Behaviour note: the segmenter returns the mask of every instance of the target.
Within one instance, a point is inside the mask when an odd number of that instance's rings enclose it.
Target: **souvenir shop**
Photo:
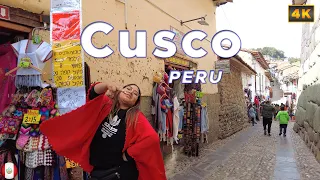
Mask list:
[[[51,148],[47,138],[39,131],[39,127],[42,122],[59,115],[56,103],[56,90],[50,80],[44,78],[44,74],[52,74],[52,72],[44,72],[45,63],[51,63],[52,51],[50,44],[42,41],[38,36],[37,38],[31,33],[21,32],[8,28],[0,27],[0,113],[0,166],[7,162],[13,162],[17,167],[18,180],[61,179],[70,179],[72,169],[68,169],[68,164],[66,159],[57,155]],[[86,85],[90,84],[89,68],[86,65]],[[0,180],[5,178],[0,175]],[[78,177],[78,179],[83,179],[83,177]]]
[[[199,143],[208,143],[207,135],[209,127],[206,103],[202,101],[203,94],[201,91],[201,84],[185,84],[181,83],[181,78],[170,84],[168,82],[169,76],[168,76],[171,70],[176,70],[181,71],[190,69],[196,67],[195,63],[176,57],[165,60],[165,71],[156,72],[153,78],[154,83],[153,92],[152,106],[153,124],[159,135],[160,140],[163,144],[174,147],[177,146],[183,146],[184,153],[189,156],[199,156]]]

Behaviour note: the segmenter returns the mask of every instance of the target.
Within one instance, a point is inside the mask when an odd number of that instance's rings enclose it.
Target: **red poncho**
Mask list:
[[[87,172],[91,172],[93,168],[89,162],[89,156],[90,144],[99,126],[107,115],[109,114],[112,104],[112,100],[104,95],[100,95],[100,96],[88,102],[83,106],[69,113],[51,119],[42,123],[40,127],[40,131],[47,136],[50,144],[57,154],[64,156],[76,162]],[[138,121],[135,129],[131,128],[126,128],[126,137],[123,152],[127,150],[128,154],[135,160],[139,174],[139,180],[166,180],[165,170],[159,143],[159,137],[141,111],[138,116]]]

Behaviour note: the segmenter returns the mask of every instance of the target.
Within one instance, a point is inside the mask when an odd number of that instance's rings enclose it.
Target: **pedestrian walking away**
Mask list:
[[[270,101],[266,101],[266,103],[262,104],[262,113],[263,121],[264,135],[267,135],[267,131],[268,131],[268,135],[271,136],[271,131],[272,121],[273,115],[275,111],[275,109],[270,103]]]
[[[255,123],[256,125],[256,120],[255,122],[256,117],[256,113],[254,109],[253,104],[250,104],[249,107],[249,116],[252,123],[252,125],[253,127]]]
[[[284,138],[286,136],[287,128],[288,123],[290,119],[290,117],[287,111],[286,112],[284,107],[281,107],[281,109],[278,113],[276,117],[277,120],[279,120],[279,127],[280,131],[279,135],[282,135],[282,131],[283,133]]]
[[[277,113],[280,111],[280,107],[277,103],[275,106],[275,108],[274,119],[276,120]]]

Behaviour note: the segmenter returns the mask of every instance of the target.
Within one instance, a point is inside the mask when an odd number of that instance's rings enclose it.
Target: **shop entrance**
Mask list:
[[[12,23],[1,23],[0,21],[0,84],[1,82],[0,89],[0,97],[1,101],[0,106],[0,112],[3,112],[4,108],[8,106],[10,103],[12,97],[15,92],[14,79],[14,77],[10,76],[5,76],[5,72],[6,73],[17,66],[17,58],[15,53],[12,47],[11,48],[11,44],[18,42],[21,40],[28,38],[28,33],[19,31],[14,28],[15,27],[10,24]],[[6,26],[1,26],[1,25],[5,25]]]
[[[2,45],[8,43],[12,44],[13,43],[20,41],[20,40],[28,38],[28,33],[19,31],[12,29],[7,28],[5,27],[1,27],[0,25],[0,44]]]
[[[165,59],[165,71],[159,73],[162,77],[153,79],[155,80],[153,95],[153,118],[156,130],[159,134],[164,155],[171,153],[173,148],[183,148],[185,154],[189,156],[199,156],[199,142],[206,142],[207,122],[206,115],[206,103],[202,103],[201,97],[202,99],[201,84],[183,84],[180,78],[172,83],[168,85],[168,78],[171,70],[175,70],[180,71],[196,69],[196,64],[190,61],[177,57],[174,57]],[[204,115],[201,117],[201,112]]]

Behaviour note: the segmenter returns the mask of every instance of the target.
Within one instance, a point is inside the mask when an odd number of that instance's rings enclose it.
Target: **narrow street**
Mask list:
[[[308,179],[313,180],[320,179],[320,165],[316,160],[314,156],[299,136],[292,130],[293,122],[289,123],[287,137],[279,136],[278,122],[273,122],[272,129],[272,133],[271,137],[263,135],[262,124],[259,122],[256,126],[248,128],[236,134],[227,140],[216,144],[219,147],[211,151],[213,145],[209,145],[202,153],[204,156],[197,160],[191,158],[188,165],[185,159],[180,159],[183,163],[177,162],[175,169],[180,170],[173,173],[168,170],[167,175],[170,180],[195,180],[199,179],[208,180],[279,180],[303,180]],[[184,166],[184,168],[179,167],[179,165]]]

